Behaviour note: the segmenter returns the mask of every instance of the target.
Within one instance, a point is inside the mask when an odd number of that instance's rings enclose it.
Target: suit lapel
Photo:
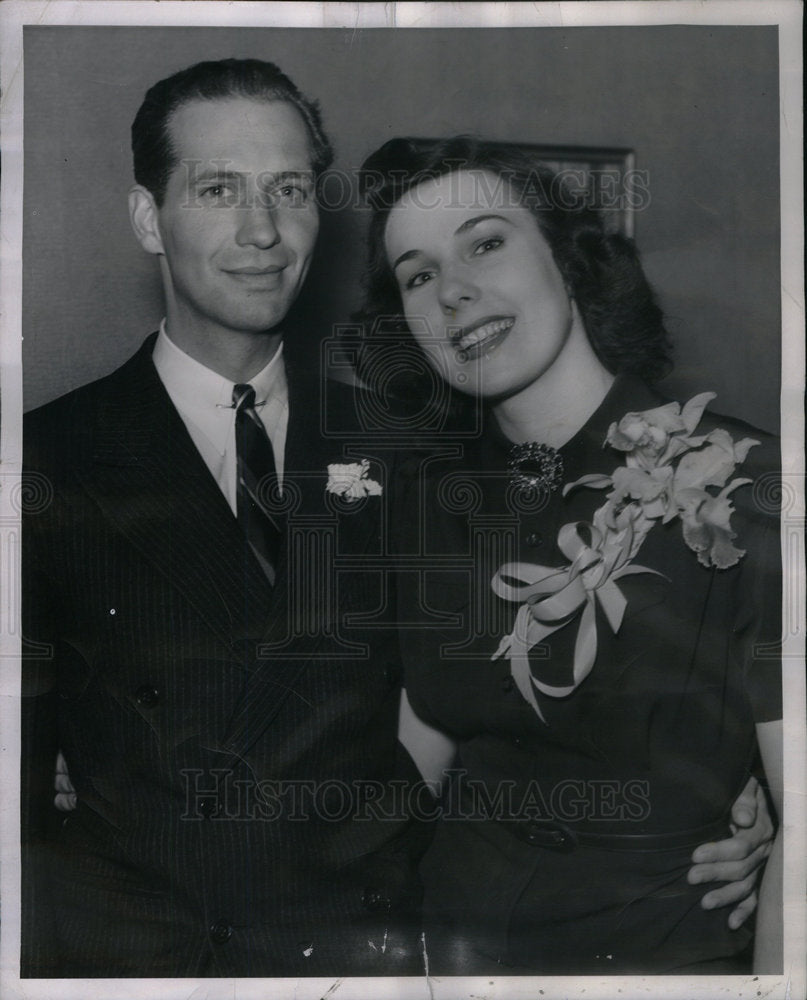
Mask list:
[[[109,390],[98,414],[91,468],[80,473],[83,483],[111,523],[189,600],[209,627],[229,643],[240,638],[251,623],[245,618],[244,594],[254,595],[255,607],[268,607],[272,588],[244,545],[242,535],[228,505],[194,445],[157,374],[151,359],[153,341],[151,337],[133,359],[109,379]]]
[[[287,613],[295,614],[295,593],[305,599],[304,577],[312,571],[304,539],[309,536],[315,543],[314,558],[320,559],[324,574],[333,574],[333,563],[345,557],[360,556],[371,549],[379,534],[383,510],[380,498],[370,498],[350,504],[327,494],[328,464],[359,461],[356,424],[351,406],[344,403],[351,390],[341,386],[323,391],[317,379],[295,365],[288,365],[289,415],[284,468],[284,481],[289,503],[286,538],[282,551],[272,615],[263,641],[269,646],[298,631],[286,618]],[[322,613],[322,625],[332,624],[349,604],[351,574],[339,574],[339,608],[332,604],[333,593],[323,594],[318,602],[315,591],[307,595],[310,601],[317,601],[318,607],[307,610]],[[327,628],[318,628],[298,650],[312,656],[327,635]],[[330,391],[341,393],[338,402],[328,398]]]
[[[378,536],[381,513],[380,498],[372,497],[352,510],[331,504],[326,493],[328,463],[358,461],[354,453],[345,457],[344,444],[355,436],[355,424],[345,406],[331,406],[320,385],[298,366],[286,364],[290,406],[284,466],[284,492],[290,504],[270,617],[259,650],[263,665],[261,671],[250,677],[228,727],[222,746],[235,757],[243,757],[266,730],[292,692],[299,677],[313,659],[357,655],[361,647],[339,636],[343,614],[351,605],[351,580],[361,574],[335,573],[332,561],[346,555],[362,555]],[[350,392],[339,387],[341,396]]]

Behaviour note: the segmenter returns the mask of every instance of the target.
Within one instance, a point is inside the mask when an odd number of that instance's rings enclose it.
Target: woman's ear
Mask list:
[[[134,185],[129,192],[129,213],[131,225],[140,244],[146,252],[157,255],[165,254],[159,228],[158,209],[152,193],[141,185]]]

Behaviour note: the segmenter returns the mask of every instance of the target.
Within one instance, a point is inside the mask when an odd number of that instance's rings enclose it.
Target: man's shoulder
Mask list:
[[[65,449],[76,451],[110,404],[132,389],[138,379],[146,376],[153,342],[152,334],[133,356],[112,372],[74,389],[51,401],[24,414],[24,445],[27,459],[33,452],[59,452]]]

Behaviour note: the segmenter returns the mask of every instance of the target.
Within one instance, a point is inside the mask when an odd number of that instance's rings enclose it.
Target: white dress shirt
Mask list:
[[[235,411],[232,405],[233,383],[200,363],[176,346],[168,335],[163,319],[153,353],[153,360],[159,376],[200,454],[235,514],[237,510],[236,490],[237,486],[235,424]],[[288,416],[288,392],[281,344],[275,354],[266,366],[248,382],[256,392],[256,408],[273,448],[278,480],[282,483]]]

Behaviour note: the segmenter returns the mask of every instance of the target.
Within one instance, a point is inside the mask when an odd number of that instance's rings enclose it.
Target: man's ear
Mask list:
[[[158,213],[157,207],[151,192],[141,185],[134,185],[129,192],[129,212],[131,225],[140,244],[146,252],[157,255],[165,254],[159,228]]]

